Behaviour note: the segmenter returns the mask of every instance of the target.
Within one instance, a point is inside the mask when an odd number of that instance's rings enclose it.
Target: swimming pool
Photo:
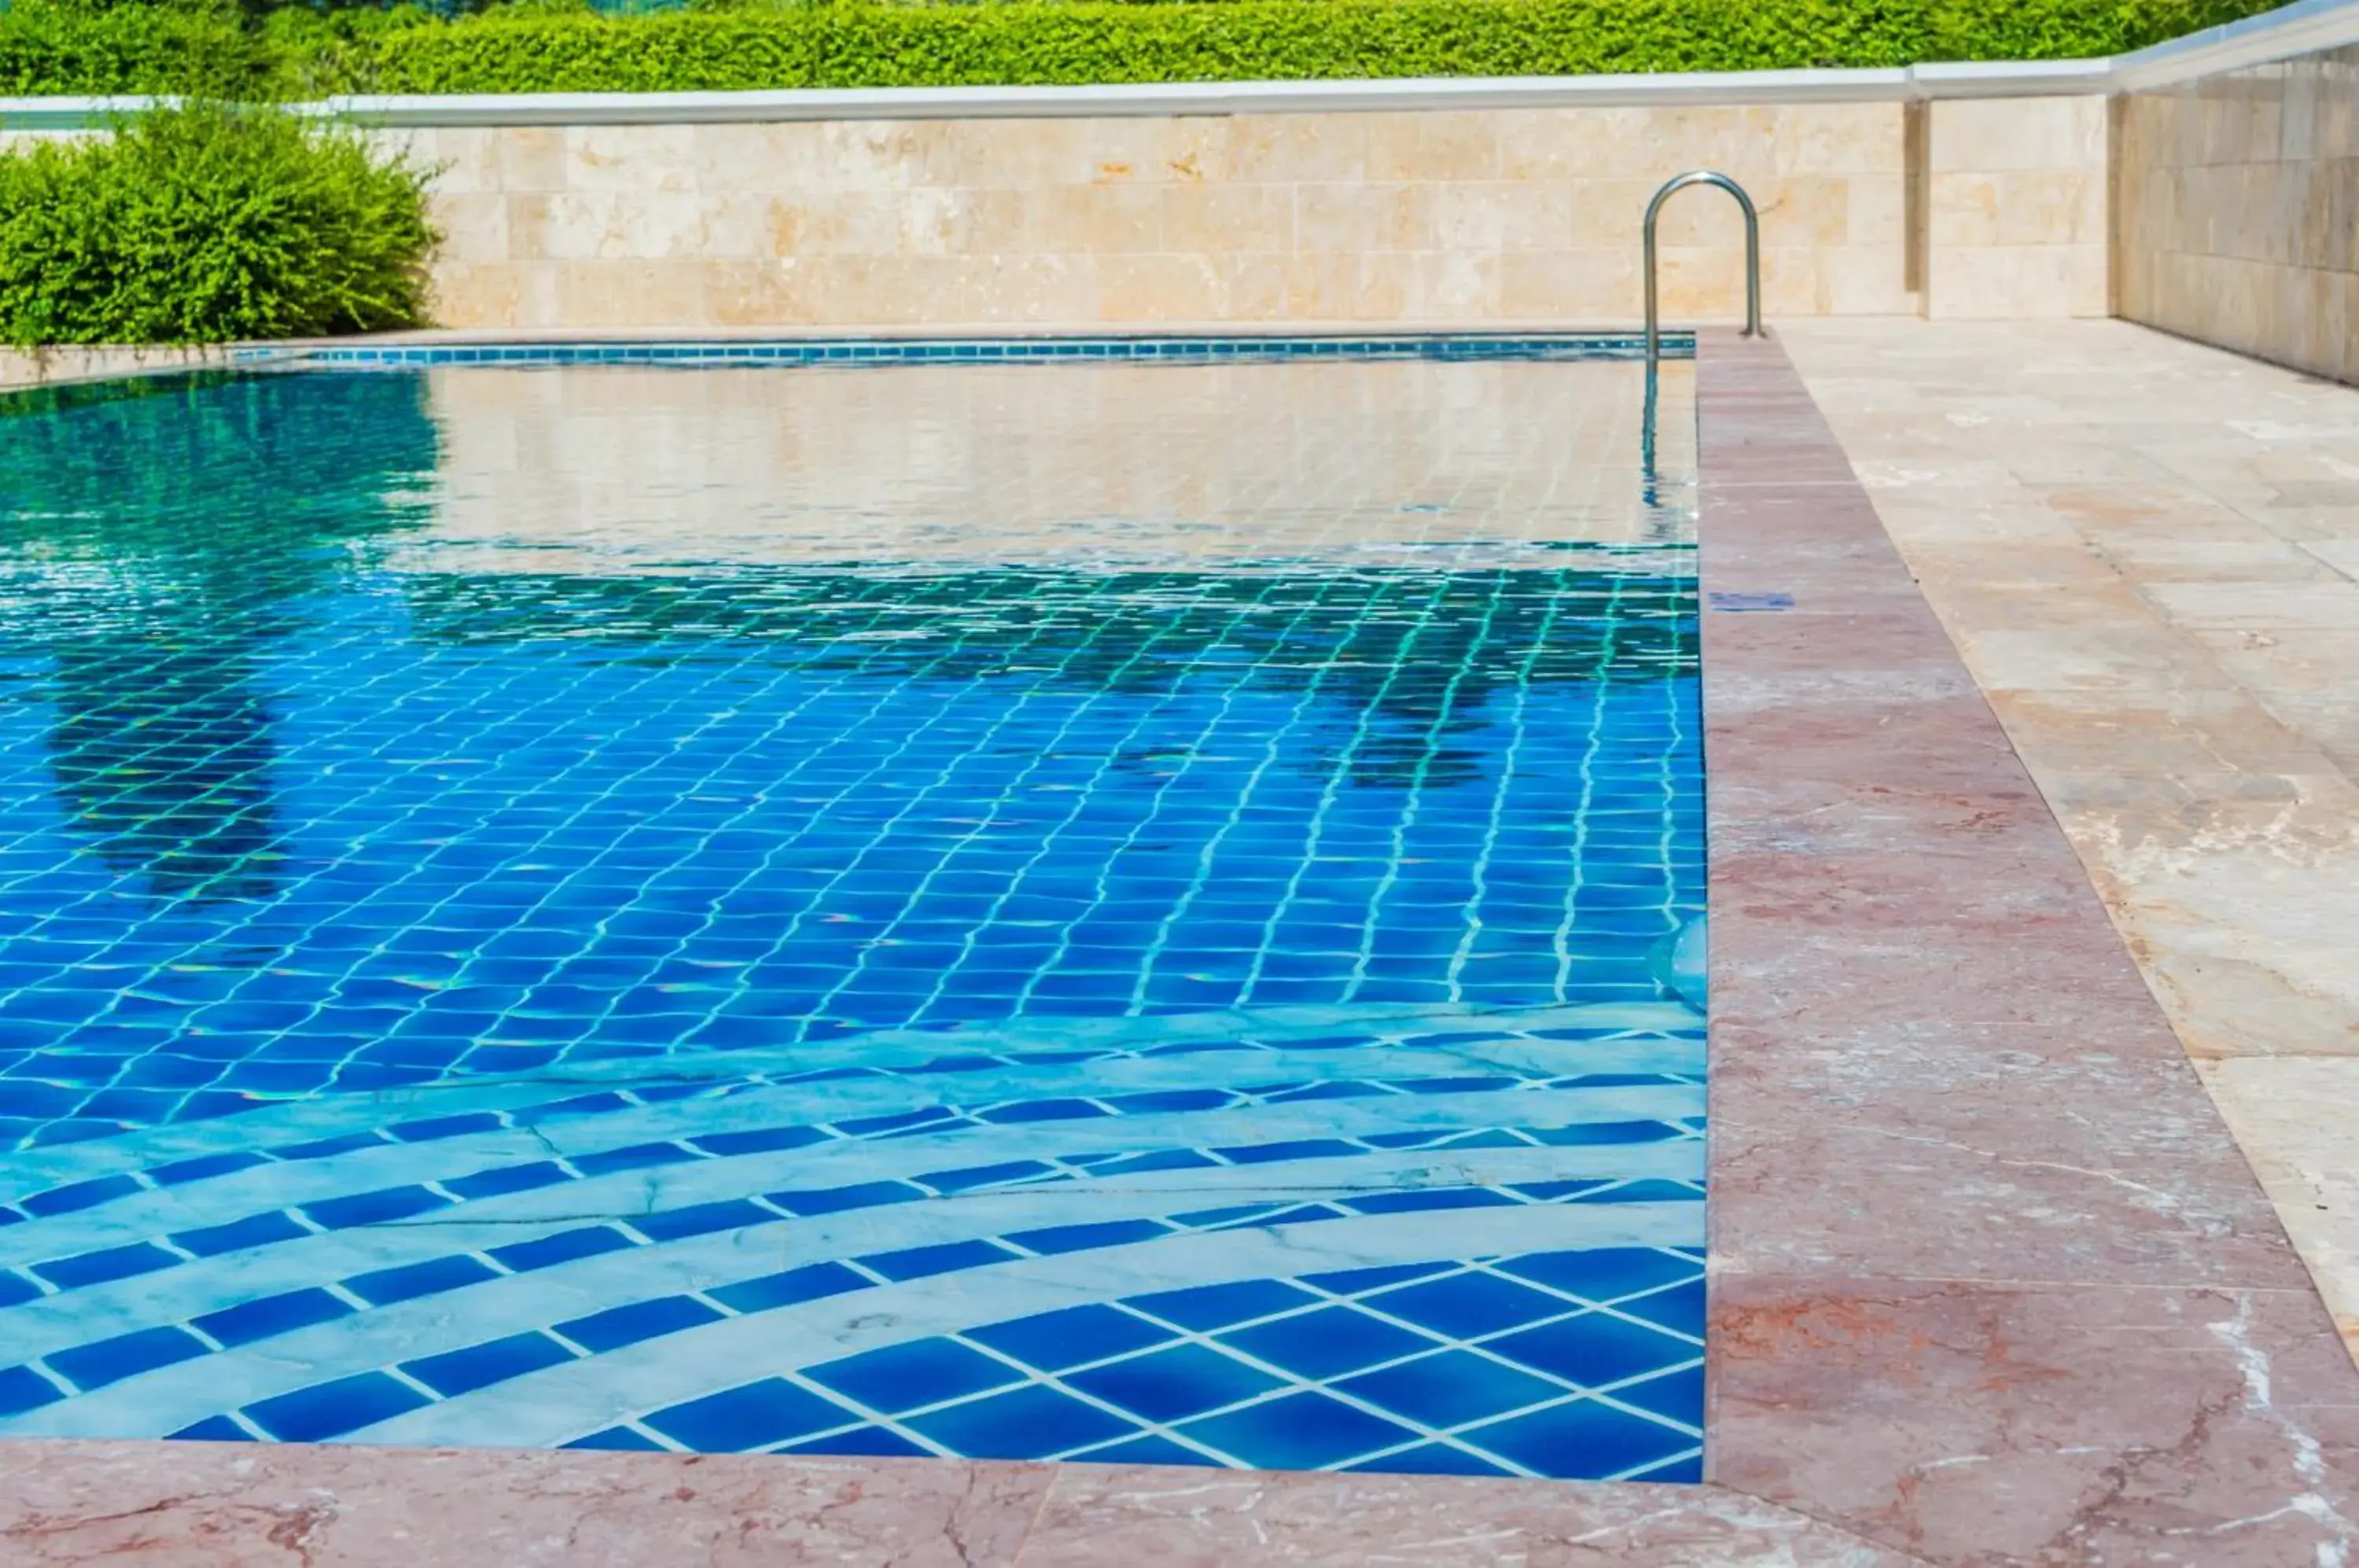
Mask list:
[[[1498,344],[1495,354],[1275,354],[852,367],[416,365],[164,378],[17,397],[0,417],[0,1432],[916,1454],[1659,1479],[1696,1475],[1701,1432],[1703,1021],[1691,954],[1704,896],[1690,431],[1666,430],[1654,482],[1637,474],[1637,367],[1560,345]]]

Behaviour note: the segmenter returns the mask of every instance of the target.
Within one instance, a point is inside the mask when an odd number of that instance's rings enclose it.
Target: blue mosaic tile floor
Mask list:
[[[160,379],[0,399],[0,1433],[959,1455],[1582,1477],[1694,1478],[1701,1446],[1703,1087],[1695,592],[1683,485],[1635,480],[1636,368],[1527,354],[1401,364],[286,371]],[[842,462],[844,409],[929,453],[924,464]],[[600,463],[651,429],[662,453]]]

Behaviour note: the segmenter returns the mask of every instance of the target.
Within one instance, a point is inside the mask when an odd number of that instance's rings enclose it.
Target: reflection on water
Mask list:
[[[413,518],[397,497],[432,475],[437,445],[418,385],[394,379],[282,379],[200,376],[16,395],[0,424],[0,548],[5,550],[5,633],[15,651],[49,657],[52,767],[65,809],[107,864],[168,897],[253,898],[272,889],[280,852],[269,774],[277,754],[260,674],[264,646],[289,628],[283,606],[330,583],[344,562],[341,544]]]
[[[279,844],[267,770],[277,757],[253,660],[242,648],[174,629],[153,615],[116,647],[79,637],[57,646],[51,695],[57,713],[53,767],[69,811],[106,863],[127,875],[143,875],[159,897],[257,898],[273,890]]]
[[[644,571],[675,561],[830,564],[850,561],[1231,566],[1246,561],[1304,560],[1376,566],[1415,564],[1441,551],[1462,562],[1572,543],[1644,544],[1687,538],[1694,432],[1675,419],[1663,422],[1660,497],[1646,501],[1637,465],[1642,367],[1632,364],[1301,363],[1180,368],[1121,364],[696,375],[646,367],[554,374],[438,371],[428,377],[447,443],[433,547],[447,566],[474,558],[515,570]],[[1666,397],[1683,405],[1693,366],[1664,368]]]
[[[142,1120],[234,1108],[247,1097],[649,1052],[830,1039],[893,1027],[1303,1004],[1520,1006],[1655,996],[1644,954],[1698,902],[1692,601],[1679,512],[1635,518],[1626,473],[1496,408],[1595,424],[1620,402],[1565,394],[1568,368],[1483,365],[900,373],[459,373],[188,378],[0,421],[8,510],[0,635],[27,674],[7,713],[11,767],[39,757],[53,793],[11,792],[0,822],[28,878],[5,916],[17,932],[27,1073],[70,1059],[105,1085],[81,1115]],[[607,452],[624,406],[665,435],[667,461],[636,486]],[[860,517],[899,548],[934,538],[946,560],[820,560]],[[1114,455],[1063,487],[1088,516],[1060,532],[1053,475],[1080,442]],[[838,465],[817,455],[836,439],[867,455]],[[1026,412],[1004,376],[1050,395]]]

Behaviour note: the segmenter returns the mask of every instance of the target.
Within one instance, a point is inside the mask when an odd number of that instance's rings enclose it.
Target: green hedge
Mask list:
[[[915,5],[852,0],[801,5],[722,6],[615,18],[535,5],[442,22],[420,13],[279,11],[242,29],[213,0],[195,0],[195,8],[86,10],[87,0],[25,0],[0,16],[0,90],[19,94],[223,89],[280,92],[523,93],[1510,75],[1900,65],[1930,60],[2073,58],[2118,52],[2268,9],[2265,0],[1224,0],[1218,4],[1141,4],[1122,0],[1012,0],[1003,4]]]
[[[256,38],[234,13],[223,8],[171,5],[100,7],[52,2],[47,5],[20,4],[0,12],[0,95],[240,93],[249,91],[261,80],[265,67]]]
[[[147,113],[123,122],[113,136],[38,144],[0,156],[0,341],[14,343],[177,343],[311,335],[414,326],[423,319],[424,261],[436,238],[424,214],[425,170],[375,150],[357,134],[274,110],[197,105]]]

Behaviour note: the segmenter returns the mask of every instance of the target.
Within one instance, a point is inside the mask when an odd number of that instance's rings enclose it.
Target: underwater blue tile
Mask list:
[[[1708,1304],[1705,1281],[1699,1278],[1664,1290],[1617,1301],[1612,1309],[1617,1313],[1638,1318],[1678,1334],[1700,1339],[1704,1336]]]
[[[1183,1345],[1064,1375],[1066,1384],[1162,1426],[1251,1399],[1284,1386],[1279,1379],[1231,1357],[1198,1345]]]
[[[872,1279],[836,1263],[819,1263],[706,1290],[703,1293],[737,1312],[753,1312],[788,1306],[830,1295],[870,1288],[875,1283]]]
[[[807,1191],[773,1192],[763,1194],[765,1201],[798,1215],[816,1215],[853,1209],[919,1200],[931,1195],[922,1188],[902,1181],[863,1183],[839,1188]]]
[[[974,1240],[902,1249],[863,1256],[855,1260],[862,1266],[896,1281],[999,1264],[1018,1256],[1008,1249],[985,1241]]]
[[[726,1200],[633,1217],[628,1223],[633,1230],[656,1241],[668,1241],[773,1223],[780,1219],[777,1212],[746,1200]]]
[[[949,1339],[933,1338],[891,1346],[807,1368],[803,1376],[872,1410],[890,1415],[1027,1381],[1024,1372]]]
[[[509,1192],[527,1191],[571,1181],[578,1179],[551,1160],[502,1167],[441,1180],[439,1184],[460,1198],[473,1201]]]
[[[13,1117],[39,1122],[71,1115],[85,1098],[82,1090],[30,1081],[20,1075],[0,1080],[0,1109]]]
[[[1676,1282],[1701,1279],[1703,1262],[1701,1258],[1650,1248],[1603,1248],[1526,1255],[1503,1258],[1495,1266],[1501,1270],[1593,1301],[1608,1302]]]
[[[153,1125],[171,1119],[187,1103],[180,1094],[164,1091],[111,1089],[93,1094],[79,1108],[79,1115],[93,1118],[120,1119],[135,1125]]]
[[[29,1195],[19,1201],[17,1207],[32,1215],[53,1215],[82,1210],[143,1191],[141,1184],[126,1175],[115,1175],[95,1180],[72,1183]]]
[[[301,1212],[319,1225],[332,1229],[389,1223],[449,1206],[452,1201],[423,1187],[413,1185],[306,1203]]]
[[[542,1237],[488,1249],[487,1256],[514,1271],[526,1272],[615,1250],[626,1249],[635,1245],[628,1237],[610,1227],[595,1226],[574,1229]]]
[[[804,1442],[788,1443],[771,1452],[788,1454],[823,1454],[872,1457],[931,1457],[933,1452],[893,1432],[875,1426],[861,1426]]]
[[[971,1458],[1018,1460],[1040,1459],[1104,1442],[1135,1430],[1118,1416],[1046,1387],[1034,1384],[1007,1393],[994,1394],[908,1419],[901,1423],[952,1453]]]
[[[13,1415],[54,1403],[67,1397],[61,1389],[29,1367],[19,1366],[0,1368],[0,1416]]]
[[[1500,1415],[1560,1398],[1567,1391],[1562,1386],[1463,1351],[1449,1350],[1366,1373],[1332,1384],[1335,1389],[1430,1429],[1442,1429]]]
[[[1652,1121],[1636,1121],[1614,1123],[1590,1123],[1566,1127],[1527,1129],[1535,1139],[1550,1147],[1607,1146],[1663,1141],[1686,1136],[1682,1129],[1672,1124]]]
[[[326,1158],[385,1145],[391,1141],[386,1136],[372,1130],[281,1147],[272,1150],[282,1160],[302,1160]]]
[[[343,1287],[374,1304],[383,1305],[452,1290],[504,1276],[477,1258],[452,1256],[353,1276],[342,1281]]]
[[[1220,1462],[1201,1452],[1161,1437],[1147,1434],[1070,1454],[1069,1458],[1098,1464],[1138,1465],[1177,1465],[1204,1466],[1217,1465]]]
[[[831,1140],[832,1135],[823,1129],[808,1127],[793,1127],[697,1135],[687,1141],[693,1148],[716,1156],[733,1156],[779,1151]]]
[[[576,1358],[575,1353],[547,1335],[536,1332],[512,1335],[506,1338],[402,1363],[400,1370],[448,1398]]]
[[[1365,1306],[1454,1339],[1469,1339],[1574,1311],[1578,1305],[1555,1295],[1522,1287],[1511,1280],[1472,1270],[1428,1282],[1385,1290],[1364,1298]]]
[[[924,1184],[940,1193],[947,1194],[1057,1174],[1057,1168],[1038,1160],[1020,1160],[938,1172],[930,1172],[920,1178]]]
[[[314,1442],[342,1435],[430,1403],[430,1397],[381,1372],[367,1372],[260,1400],[244,1408],[241,1413],[274,1438],[287,1442]]]
[[[1313,1382],[1437,1348],[1435,1339],[1341,1305],[1222,1333],[1218,1341]]]
[[[1580,1203],[1693,1203],[1701,1206],[1703,1195],[1701,1185],[1657,1180],[1638,1180],[1615,1184],[1569,1200]]]
[[[644,1434],[624,1427],[614,1427],[597,1432],[560,1445],[567,1449],[636,1452],[668,1452],[661,1443]]]
[[[1364,1195],[1351,1199],[1343,1205],[1353,1212],[1365,1214],[1513,1205],[1515,1200],[1498,1192],[1474,1188],[1439,1188]]]
[[[1306,1391],[1189,1422],[1177,1428],[1178,1434],[1221,1451],[1249,1468],[1282,1470],[1326,1469],[1418,1437],[1419,1432],[1318,1393]]]
[[[500,1117],[491,1113],[477,1113],[435,1118],[389,1127],[386,1130],[394,1138],[405,1142],[422,1142],[475,1132],[498,1131],[504,1125]]]
[[[141,1330],[50,1354],[45,1358],[48,1367],[85,1390],[102,1387],[147,1371],[209,1354],[211,1348],[183,1328],[159,1327]]]
[[[1486,1350],[1572,1383],[1593,1388],[1680,1365],[1703,1354],[1700,1345],[1603,1312],[1591,1312],[1486,1342]]]
[[[668,1296],[636,1302],[556,1324],[553,1331],[594,1354],[721,1320],[723,1313],[687,1296]]]
[[[1121,1246],[1159,1238],[1171,1234],[1171,1227],[1154,1221],[1134,1220],[1066,1225],[1008,1233],[1005,1239],[1013,1245],[1036,1253],[1049,1254]]]
[[[1185,1212],[1170,1216],[1173,1224],[1191,1228],[1216,1228],[1255,1224],[1266,1221],[1283,1211],[1284,1204],[1266,1202],[1239,1205],[1229,1205],[1214,1209]]]
[[[169,1438],[176,1440],[223,1442],[255,1442],[253,1435],[227,1416],[209,1417],[168,1434]]]
[[[1493,1460],[1442,1443],[1433,1443],[1344,1467],[1349,1471],[1364,1473],[1479,1476],[1512,1476],[1516,1472]]]
[[[1355,1145],[1334,1139],[1299,1139],[1268,1144],[1214,1148],[1212,1152],[1234,1164],[1250,1164],[1282,1160],[1342,1158],[1364,1155],[1366,1151]]]
[[[96,1284],[177,1266],[183,1260],[151,1243],[143,1242],[34,1264],[30,1271],[62,1290]]]
[[[1223,1328],[1255,1319],[1268,1317],[1320,1302],[1319,1296],[1279,1280],[1262,1279],[1190,1288],[1127,1298],[1124,1304],[1187,1329],[1201,1331]]]
[[[324,1290],[309,1289],[257,1299],[194,1318],[191,1325],[230,1347],[350,1314],[357,1309]]]
[[[1187,1149],[1169,1149],[1141,1153],[1075,1158],[1071,1163],[1084,1164],[1093,1175],[1098,1177],[1160,1171],[1212,1168],[1222,1163],[1201,1151]]]
[[[737,1453],[765,1447],[861,1420],[857,1413],[784,1379],[774,1377],[678,1405],[643,1418],[642,1423],[699,1453]]]
[[[964,1119],[955,1111],[937,1106],[904,1113],[847,1120],[835,1124],[836,1131],[853,1137],[868,1137],[920,1130],[941,1124],[961,1122]]]
[[[1705,1370],[1700,1360],[1695,1365],[1638,1381],[1620,1384],[1612,1389],[1610,1397],[1615,1403],[1635,1406],[1643,1410],[1701,1430],[1705,1414]]]
[[[1038,1369],[1053,1372],[1125,1354],[1169,1339],[1171,1332],[1107,1305],[1091,1304],[1012,1320],[965,1331],[965,1336]]]
[[[1659,1463],[1696,1445],[1697,1439],[1688,1433],[1583,1398],[1492,1424],[1471,1428],[1456,1434],[1460,1441],[1495,1454],[1543,1477],[1577,1478],[1602,1477]]]

